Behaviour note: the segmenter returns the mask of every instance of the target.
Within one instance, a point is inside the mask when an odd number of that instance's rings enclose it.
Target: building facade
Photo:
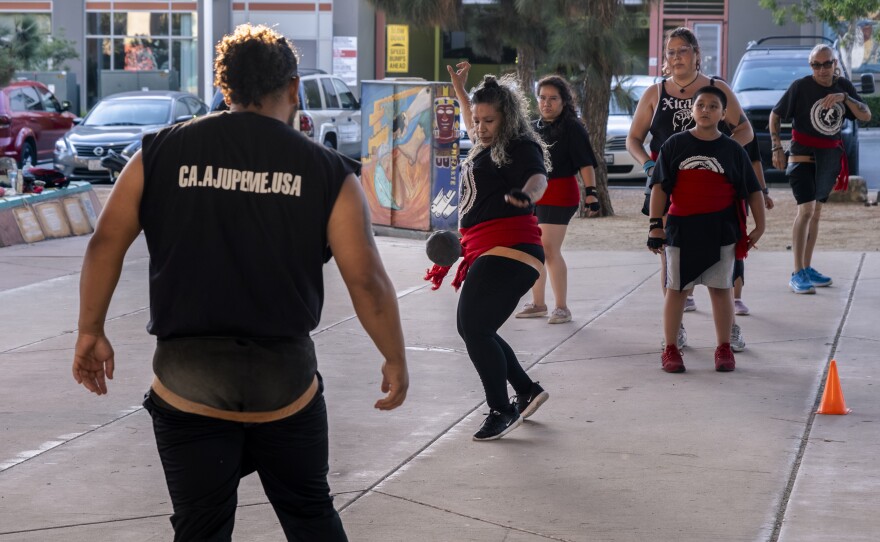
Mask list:
[[[218,40],[240,23],[248,22],[272,26],[291,40],[296,46],[301,66],[334,72],[334,43],[346,43],[346,63],[336,65],[355,71],[357,80],[372,78],[375,25],[375,13],[365,0],[309,0],[295,2],[276,0],[249,1],[219,0],[179,1],[175,0],[107,1],[79,0],[0,0],[0,24],[8,26],[18,17],[29,14],[37,21],[42,32],[72,40],[80,57],[64,63],[75,75],[80,88],[80,109],[83,113],[110,90],[108,72],[131,72],[129,84],[141,88],[156,88],[157,84],[190,92],[209,102],[213,92],[213,49]],[[369,51],[365,57],[356,51]],[[114,73],[113,82],[121,78]]]

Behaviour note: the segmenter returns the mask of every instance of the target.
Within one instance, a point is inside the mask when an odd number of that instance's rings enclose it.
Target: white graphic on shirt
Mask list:
[[[706,170],[721,174],[725,173],[723,168],[717,158],[697,155],[683,160],[679,166],[678,170]]]
[[[840,103],[836,103],[830,108],[825,108],[822,106],[823,98],[814,103],[810,112],[810,118],[813,128],[819,133],[828,136],[836,135],[840,131],[844,118],[844,106]]]
[[[461,192],[459,202],[459,223],[461,223],[462,219],[472,208],[477,194],[477,190],[473,174],[473,162],[466,160],[461,167],[461,177],[462,181],[460,187]]]
[[[661,99],[661,111],[668,111],[670,110],[674,111],[672,118],[672,125],[673,131],[684,131],[694,126],[692,115],[692,98],[682,99],[680,98],[669,97]]]
[[[302,188],[302,176],[280,171],[273,172],[242,170],[227,168],[206,166],[201,173],[197,165],[182,165],[179,169],[179,176],[178,183],[181,188],[200,187],[264,194],[280,194],[300,197]]]

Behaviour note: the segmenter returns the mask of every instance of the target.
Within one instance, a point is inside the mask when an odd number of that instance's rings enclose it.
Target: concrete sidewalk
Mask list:
[[[501,332],[533,376],[551,393],[550,401],[521,427],[499,442],[477,443],[470,439],[485,415],[481,385],[454,327],[457,296],[448,285],[433,293],[421,279],[427,265],[422,242],[379,237],[382,254],[399,294],[412,380],[408,403],[390,414],[372,410],[380,384],[379,355],[357,321],[336,268],[328,264],[325,312],[314,336],[325,381],[331,428],[331,486],[351,541],[540,541],[877,540],[880,522],[876,509],[880,498],[878,363],[877,321],[880,314],[880,253],[821,253],[814,265],[836,281],[813,296],[796,296],[787,290],[790,254],[755,252],[747,262],[745,298],[754,314],[738,318],[748,343],[733,374],[713,371],[714,334],[706,290],[697,289],[698,312],[685,314],[690,347],[685,350],[686,374],[670,375],[660,371],[660,297],[656,258],[648,252],[567,251],[573,323],[550,326],[543,320],[509,320]],[[152,342],[147,333],[146,251],[141,237],[129,254],[106,328],[116,351],[117,373],[107,396],[95,398],[73,383],[70,372],[78,298],[78,273],[86,238],[72,238],[0,249],[0,541],[171,540],[170,505],[147,414],[139,404],[150,381]],[[281,540],[284,536],[255,476],[243,479],[234,539],[245,541]],[[814,416],[830,358],[837,359],[843,390],[853,413],[846,416]]]

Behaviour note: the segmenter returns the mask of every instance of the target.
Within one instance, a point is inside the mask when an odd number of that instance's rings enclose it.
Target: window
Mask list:
[[[168,70],[176,75],[171,80],[179,82],[177,89],[190,92],[198,92],[197,12],[176,12],[169,10],[135,11],[110,10],[103,11],[90,11],[86,13],[86,86],[87,106],[91,108],[98,100],[101,86],[100,75],[101,70],[138,71]]]
[[[326,103],[328,109],[339,109],[339,102],[331,79],[325,77],[320,79],[324,91]]]
[[[176,121],[182,117],[188,117],[192,116],[192,112],[186,103],[182,99],[175,102],[173,117],[172,121]]]
[[[321,100],[320,91],[317,80],[311,79],[313,80],[306,80],[302,82],[304,95],[305,95],[306,107],[308,109],[316,110],[323,109],[323,106]]]
[[[184,96],[181,100],[185,104],[192,115],[204,115],[207,111],[207,107],[198,100],[188,96]]]
[[[19,88],[21,104],[25,109],[19,109],[19,111],[42,111],[43,109],[42,103],[36,91],[33,87],[23,87]]]
[[[61,107],[59,103],[55,97],[52,93],[48,91],[38,87],[37,89],[41,98],[42,106],[45,111],[52,112],[61,113]]]
[[[10,110],[14,112],[22,112],[27,110],[25,98],[20,89],[13,89],[8,92],[8,97],[10,105]]]
[[[333,83],[336,88],[342,109],[357,109],[357,102],[348,86],[343,81],[333,78]]]
[[[166,124],[168,121],[171,103],[169,100],[161,99],[113,99],[100,102],[85,119],[82,124],[92,126],[135,125],[155,125]]]

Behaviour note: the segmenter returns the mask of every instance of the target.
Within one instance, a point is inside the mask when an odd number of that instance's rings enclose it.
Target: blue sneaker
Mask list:
[[[826,287],[832,284],[832,279],[829,277],[822,274],[813,268],[809,266],[804,269],[808,278],[814,287]]]
[[[804,269],[792,274],[789,284],[792,291],[797,294],[815,294],[815,289],[805,269]]]

